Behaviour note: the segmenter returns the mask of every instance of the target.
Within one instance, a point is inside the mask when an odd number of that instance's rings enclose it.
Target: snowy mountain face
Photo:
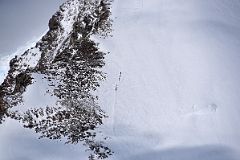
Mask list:
[[[36,133],[40,133],[42,138],[46,137],[50,139],[60,139],[65,138],[67,143],[76,143],[83,141],[93,153],[88,157],[93,160],[95,156],[99,158],[106,158],[111,154],[111,150],[100,142],[94,140],[97,135],[95,128],[102,124],[102,120],[106,115],[97,104],[97,96],[93,93],[99,85],[99,82],[105,78],[104,73],[100,70],[104,65],[104,57],[106,53],[99,50],[97,43],[92,40],[93,36],[105,37],[111,32],[110,7],[111,2],[107,0],[95,0],[89,1],[69,0],[60,7],[60,10],[53,15],[49,22],[49,30],[36,45],[28,50],[20,56],[17,56],[10,61],[10,69],[6,78],[0,87],[0,120],[3,121],[5,117],[9,117],[23,123],[25,128],[34,129]],[[30,99],[28,90],[37,85],[42,89],[34,92],[40,92],[48,95],[44,97],[54,97],[47,100],[45,106],[39,102],[34,106],[26,102],[25,99]],[[14,107],[19,107],[19,109],[11,109]]]
[[[212,0],[208,1],[194,0],[135,0],[131,1],[123,0],[114,1],[113,13],[116,18],[114,25],[113,39],[107,41],[109,50],[111,54],[107,56],[106,67],[108,78],[102,89],[102,104],[108,104],[106,110],[111,118],[106,125],[112,126],[112,130],[106,132],[114,138],[112,148],[115,152],[116,159],[133,160],[144,160],[148,159],[155,160],[226,160],[239,159],[240,129],[239,131],[240,111],[239,105],[240,101],[240,78],[239,73],[240,63],[240,29],[240,3],[236,0]],[[105,99],[111,95],[114,95],[112,99]]]
[[[0,133],[0,137],[20,139],[21,135],[5,134],[10,118],[17,120],[27,128],[34,129],[42,138],[59,139],[71,143],[83,142],[92,152],[89,158],[103,158],[123,160],[238,160],[240,156],[240,132],[239,128],[240,114],[239,104],[240,86],[240,77],[238,71],[240,67],[240,31],[240,2],[236,0],[115,0],[112,4],[108,1],[87,1],[69,0],[60,7],[60,11],[55,14],[49,22],[49,31],[37,44],[22,55],[11,60],[9,73],[0,88],[0,108],[3,127]],[[59,143],[49,143],[39,144],[36,148],[40,154],[49,153],[37,159],[86,159],[85,153],[77,151],[69,146],[63,149]],[[66,151],[61,154],[57,150],[52,154],[43,149],[47,145]],[[111,27],[110,11],[111,4],[114,21]],[[1,143],[14,145],[18,143],[5,140]],[[107,36],[113,29],[112,38],[98,38]],[[31,155],[26,155],[20,152],[16,152],[26,159]],[[6,149],[0,145],[0,153]],[[103,142],[105,137],[109,137],[109,141]]]

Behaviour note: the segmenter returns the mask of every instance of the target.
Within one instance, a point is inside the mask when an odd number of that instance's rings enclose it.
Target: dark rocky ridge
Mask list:
[[[111,150],[105,146],[103,142],[98,141],[94,138],[99,134],[95,130],[97,126],[102,124],[102,120],[106,115],[97,104],[97,97],[91,93],[99,87],[99,81],[104,80],[105,77],[101,70],[104,65],[104,56],[106,53],[100,51],[97,43],[91,40],[91,36],[95,36],[106,37],[111,31],[111,27],[110,10],[111,0],[69,0],[60,7],[59,11],[55,13],[49,21],[49,30],[36,45],[36,46],[28,50],[20,56],[17,56],[10,61],[10,69],[6,78],[0,87],[0,123],[3,123],[5,118],[9,117],[17,120],[27,128],[33,129],[40,134],[42,138],[57,139],[66,139],[66,143],[74,143],[83,142],[92,152],[88,159],[93,159],[98,158],[103,159],[112,154]],[[23,103],[23,94],[28,86],[34,83],[34,78],[33,74],[38,74],[43,75],[53,89],[46,91],[51,96],[57,97],[56,106],[47,106],[44,108],[33,108],[30,105],[28,110],[24,112],[12,109],[14,106]]]

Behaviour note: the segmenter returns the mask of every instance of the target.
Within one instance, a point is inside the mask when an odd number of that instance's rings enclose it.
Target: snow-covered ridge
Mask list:
[[[48,33],[53,32],[55,38],[54,41],[55,46],[48,51],[48,61],[49,61],[53,60],[62,44],[66,39],[69,35],[73,27],[74,20],[77,18],[80,6],[80,1],[76,0],[70,0],[61,5],[60,9],[52,18],[49,23],[49,27],[50,29]],[[34,66],[35,68],[38,63],[41,57],[43,51],[38,43],[42,43],[42,45],[50,45],[42,39],[40,42],[38,42],[36,46],[30,49],[23,54],[19,62],[21,65],[21,69],[25,70],[28,67],[33,68]],[[57,31],[54,30],[57,29]]]
[[[240,63],[240,34],[239,30],[240,26],[239,16],[240,6],[239,0],[213,0],[209,1],[191,0],[115,0],[113,10],[115,19],[113,37],[109,39],[102,40],[94,37],[91,40],[100,42],[105,51],[111,51],[106,57],[104,70],[107,74],[106,81],[101,82],[101,86],[98,92],[100,105],[110,118],[104,120],[101,129],[105,135],[111,137],[108,143],[115,154],[108,159],[119,160],[228,160],[239,160],[240,154],[240,127],[239,123],[240,119],[239,99],[240,91],[240,77],[239,73]],[[85,154],[81,152],[70,152],[67,157],[63,157],[68,151],[65,146],[63,153],[58,152],[62,147],[59,143],[53,146],[58,154],[56,159],[70,159],[76,160],[80,158],[85,159]],[[43,159],[52,159],[52,150],[42,149],[40,153],[48,153]],[[56,60],[58,64],[68,59],[59,55]],[[33,91],[39,86],[32,85],[26,89]],[[72,36],[79,41],[82,34]],[[43,146],[30,145],[37,150]],[[21,152],[27,152],[24,147],[18,154],[22,155]],[[74,48],[71,53],[76,54],[77,52]],[[61,74],[67,70],[59,70]],[[3,144],[9,144],[8,140]],[[77,59],[80,63],[84,61]],[[77,77],[75,73],[73,78]]]
[[[49,21],[49,31],[36,43],[35,47],[30,48],[22,54],[11,59],[8,74],[0,87],[0,123],[4,122],[4,118],[12,118],[22,123],[24,127],[32,129],[43,137],[51,139],[63,139],[68,143],[72,143],[76,144],[82,141],[92,152],[89,156],[89,160],[95,157],[103,159],[107,157],[113,153],[102,141],[98,141],[98,132],[95,131],[98,126],[103,124],[102,119],[106,117],[105,113],[98,104],[97,96],[93,94],[99,86],[99,82],[104,79],[104,75],[101,69],[105,64],[104,59],[105,53],[100,50],[97,43],[92,40],[90,36],[107,36],[111,30],[110,8],[111,2],[107,0],[67,0],[52,17]]]

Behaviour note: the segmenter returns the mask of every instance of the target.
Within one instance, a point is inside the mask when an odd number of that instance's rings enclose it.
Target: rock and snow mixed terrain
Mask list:
[[[107,77],[101,84],[97,91],[99,103],[108,116],[99,129],[109,138],[106,143],[115,153],[108,159],[127,160],[180,160],[238,160],[240,156],[240,132],[239,128],[240,114],[240,84],[240,77],[238,71],[240,67],[240,21],[239,17],[240,11],[240,2],[236,0],[213,0],[209,1],[189,0],[115,0],[112,5],[112,17],[114,21],[113,26],[112,38],[101,39],[94,37],[94,40],[99,42],[100,49],[111,52],[105,58],[105,65],[103,69]],[[0,152],[4,160],[25,159],[59,159],[87,159],[84,152],[79,151],[79,146],[75,147],[45,140],[35,140],[37,136],[28,131],[19,128],[17,124],[11,120],[7,120],[0,128],[0,135],[1,139]],[[28,151],[20,147],[19,143],[23,145]],[[19,140],[24,137],[25,141]]]
[[[48,22],[49,30],[36,44],[21,55],[15,56],[9,63],[10,67],[7,75],[0,87],[0,124],[4,123],[7,117],[18,121],[26,128],[32,129],[41,136],[39,138],[45,138],[63,140],[67,143],[74,144],[83,143],[91,153],[88,158],[92,160],[96,158],[101,159],[107,158],[113,152],[104,143],[100,138],[99,133],[96,128],[103,123],[102,120],[106,115],[97,102],[98,98],[94,93],[99,86],[99,82],[105,78],[104,74],[101,70],[105,63],[104,60],[105,53],[100,50],[97,43],[91,37],[106,37],[111,30],[112,21],[110,18],[111,13],[110,10],[111,1],[105,0],[95,0],[89,1],[69,0],[64,3]]]

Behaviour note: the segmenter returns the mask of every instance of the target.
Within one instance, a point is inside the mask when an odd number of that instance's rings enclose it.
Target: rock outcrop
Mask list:
[[[112,154],[112,151],[101,142],[94,140],[98,133],[95,130],[97,126],[102,124],[102,119],[107,116],[101,109],[97,102],[97,96],[92,93],[99,87],[99,81],[104,80],[105,76],[101,69],[104,65],[104,57],[106,53],[99,50],[98,45],[92,38],[93,36],[106,37],[111,31],[110,6],[112,1],[108,0],[67,0],[52,17],[49,21],[49,30],[36,45],[28,50],[20,56],[17,56],[10,61],[10,69],[4,81],[0,87],[0,123],[3,123],[5,118],[8,117],[18,120],[24,127],[32,129],[41,134],[41,137],[46,137],[50,139],[66,139],[67,143],[73,143],[84,142],[92,152],[88,159],[100,158],[103,159]],[[36,80],[34,75],[41,75],[47,82],[50,87],[46,92],[51,96],[56,96],[56,106],[49,106],[38,108],[30,108],[26,111],[22,112],[20,107],[18,110],[12,108],[24,103],[23,98],[23,94],[28,86],[34,84]]]

